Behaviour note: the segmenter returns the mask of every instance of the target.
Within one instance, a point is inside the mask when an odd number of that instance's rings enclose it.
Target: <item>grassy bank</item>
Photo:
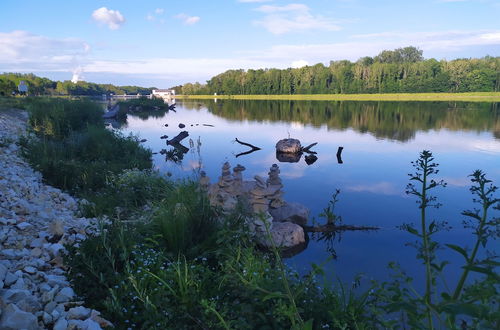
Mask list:
[[[476,102],[500,102],[500,92],[475,92],[473,93],[410,93],[378,94],[320,94],[298,95],[216,95],[177,95],[176,98],[201,99],[211,99],[215,98],[220,99],[262,100],[299,100],[334,101],[453,101]]]

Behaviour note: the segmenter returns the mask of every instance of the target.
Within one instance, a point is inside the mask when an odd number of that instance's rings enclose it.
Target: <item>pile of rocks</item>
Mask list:
[[[247,202],[253,213],[252,217],[248,221],[248,225],[255,235],[260,245],[267,247],[275,246],[285,248],[295,247],[305,243],[305,234],[301,225],[307,224],[308,210],[299,204],[288,204],[283,198],[283,185],[279,176],[280,172],[278,165],[273,164],[269,171],[267,181],[258,175],[254,176],[254,181],[243,181],[242,172],[245,168],[238,164],[233,170],[233,176],[230,175],[230,166],[227,161],[222,168],[222,175],[217,183],[209,186],[209,179],[203,171],[200,180],[200,185],[203,189],[208,191],[209,198],[212,205],[221,207],[224,212],[231,212],[237,204],[238,198],[242,197],[242,202]]]
[[[65,276],[65,268],[62,262],[62,256],[65,244],[76,244],[96,229],[96,220],[83,218],[76,215],[78,204],[75,199],[59,190],[43,184],[40,173],[36,172],[18,155],[19,151],[15,142],[25,129],[27,114],[19,111],[0,111],[0,329],[99,329],[112,325],[99,316],[99,312],[83,307],[83,302],[78,299]]]
[[[222,174],[218,182],[214,185],[210,186],[209,191],[209,196],[211,205],[221,207],[224,211],[228,211],[234,209],[237,203],[236,197],[234,193],[233,184],[233,177],[231,174],[231,168],[229,162],[224,162],[222,169]]]

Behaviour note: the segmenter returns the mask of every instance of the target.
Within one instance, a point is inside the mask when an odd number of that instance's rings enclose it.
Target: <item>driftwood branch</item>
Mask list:
[[[260,149],[251,149],[251,150],[237,154],[238,155],[235,155],[236,158],[242,156],[250,154]]]
[[[189,133],[186,131],[182,131],[176,136],[170,140],[167,141],[167,145],[171,145],[180,143],[183,139],[189,136]]]
[[[343,162],[341,156],[343,149],[343,147],[339,146],[337,152],[336,156],[337,158],[338,164],[342,164]]]
[[[253,151],[260,150],[262,149],[251,144],[244,142],[241,141],[236,138],[235,137],[235,141],[240,144],[247,146],[253,149]]]
[[[301,148],[301,151],[304,152],[312,154],[316,154],[316,152],[309,150],[316,145],[317,145],[317,142],[316,142],[314,143],[313,143],[305,147]]]
[[[240,144],[244,145],[251,148],[249,151],[243,152],[236,155],[236,158],[240,156],[246,155],[252,153],[256,151],[260,150],[262,149],[251,144],[244,142],[241,141],[236,138],[235,137],[235,141]]]
[[[377,230],[381,229],[379,227],[365,226],[342,225],[327,224],[323,225],[315,226],[304,226],[304,231],[309,232],[333,232],[350,230],[351,231],[355,231],[359,230],[364,231],[373,230]]]

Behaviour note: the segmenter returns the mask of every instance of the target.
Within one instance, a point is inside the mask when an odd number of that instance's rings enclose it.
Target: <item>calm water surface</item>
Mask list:
[[[286,201],[304,203],[311,211],[311,217],[320,222],[324,220],[318,217],[336,189],[341,189],[340,199],[335,212],[341,216],[345,224],[379,226],[382,230],[371,232],[345,232],[329,240],[311,237],[307,249],[287,260],[288,264],[302,273],[309,270],[311,262],[320,264],[330,259],[324,266],[330,278],[338,277],[343,281],[351,281],[356,274],[364,273],[367,278],[388,279],[387,263],[395,260],[418,278],[423,274],[420,262],[415,262],[415,250],[405,244],[414,239],[396,227],[403,223],[418,222],[418,210],[414,199],[404,193],[409,173],[413,171],[411,163],[423,149],[431,150],[440,166],[439,177],[448,183],[447,187],[435,191],[444,206],[430,213],[432,218],[449,222],[454,228],[439,235],[440,242],[471,245],[472,236],[469,230],[463,228],[461,211],[472,206],[468,176],[476,169],[483,169],[496,184],[500,186],[500,108],[498,104],[476,103],[421,102],[244,101],[181,101],[177,100],[177,112],[129,117],[122,130],[147,139],[146,146],[157,152],[163,149],[171,149],[160,136],[167,135],[171,138],[186,129],[190,136],[182,142],[189,150],[177,164],[160,154],[154,155],[154,164],[162,173],[170,173],[176,178],[195,177],[202,168],[214,182],[219,178],[222,164],[228,160],[232,166],[240,163],[247,168],[243,176],[249,180],[256,174],[266,176],[270,166],[276,162],[280,167]],[[288,136],[299,139],[303,145],[318,142],[314,149],[319,160],[308,166],[303,157],[296,163],[277,162],[275,151],[275,142]],[[454,253],[442,250],[439,257],[453,261],[446,274],[451,282],[457,277],[459,259]],[[247,151],[246,147],[234,142],[235,138],[259,146],[262,150],[238,157],[239,153]],[[336,154],[338,146],[343,146],[342,164],[338,163]],[[187,125],[184,129],[177,128],[179,123]]]

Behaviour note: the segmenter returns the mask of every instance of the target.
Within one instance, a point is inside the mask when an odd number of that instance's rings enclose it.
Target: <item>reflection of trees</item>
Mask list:
[[[468,103],[446,102],[372,102],[336,101],[277,101],[247,100],[220,100],[216,103],[206,100],[186,101],[181,104],[187,109],[199,109],[200,101],[207,107],[210,112],[227,119],[240,120],[300,122],[318,127],[324,125],[331,129],[345,129],[352,128],[360,132],[369,132],[377,137],[403,141],[411,140],[417,131],[446,128],[451,130],[500,131],[500,108],[499,103]]]

